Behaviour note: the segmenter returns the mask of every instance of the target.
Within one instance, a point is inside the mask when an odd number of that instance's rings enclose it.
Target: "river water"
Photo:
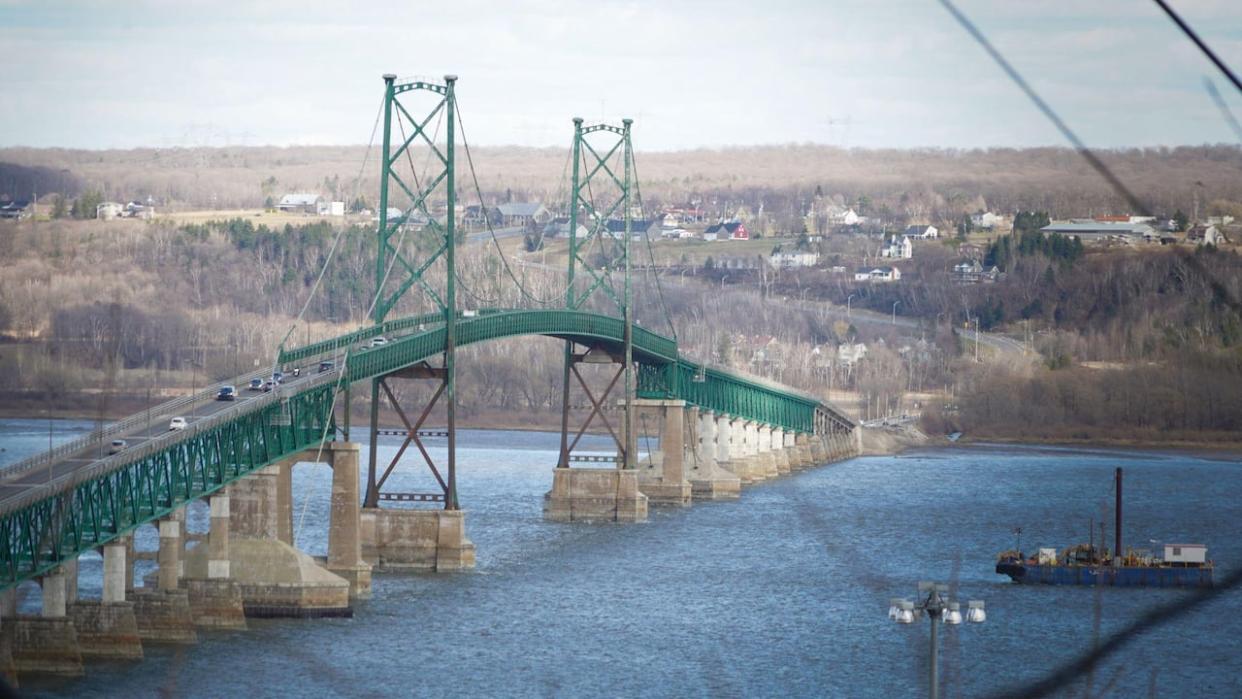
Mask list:
[[[376,574],[373,599],[357,604],[353,619],[251,620],[247,632],[201,633],[199,645],[185,648],[146,646],[146,661],[134,664],[89,664],[84,680],[24,682],[30,697],[69,697],[592,696],[715,696],[900,697],[925,695],[928,623],[900,626],[886,619],[889,598],[914,596],[917,580],[952,582],[958,598],[986,601],[987,623],[942,629],[941,662],[944,696],[986,696],[1015,688],[1090,650],[1096,633],[1106,636],[1153,607],[1184,597],[1172,590],[1016,586],[993,572],[995,552],[1014,546],[1013,526],[1022,526],[1024,550],[1086,540],[1088,519],[1110,515],[1112,468],[1126,467],[1126,538],[1136,546],[1151,539],[1208,544],[1220,580],[1241,562],[1242,466],[1233,456],[1210,457],[1150,452],[975,446],[853,459],[748,488],[737,502],[702,503],[683,510],[653,509],[648,523],[633,525],[552,524],[542,521],[542,496],[550,484],[557,434],[466,430],[459,438],[459,492],[479,559],[474,572],[450,575]],[[1242,595],[1232,592],[1163,626],[1145,632],[1071,689],[1079,697],[1091,682],[1092,696],[1242,697]],[[295,528],[301,549],[324,553],[331,471],[324,465],[295,468]],[[47,445],[47,422],[0,421],[0,459],[11,460]],[[83,557],[80,594],[98,596],[100,559]],[[395,473],[394,489],[420,489],[412,460]],[[26,583],[24,609],[38,610],[37,586]],[[190,526],[205,529],[206,508],[194,508]],[[90,423],[61,423],[64,433],[90,429]],[[398,442],[381,439],[381,456],[394,454]],[[154,529],[147,528],[139,545],[155,548]]]

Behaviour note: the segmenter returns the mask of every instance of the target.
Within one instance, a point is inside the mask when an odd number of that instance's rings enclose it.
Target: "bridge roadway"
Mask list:
[[[277,364],[290,378],[270,393],[242,391],[235,401],[214,401],[215,388],[169,403],[115,424],[84,444],[56,448],[48,458],[35,457],[0,471],[0,590],[36,576],[69,559],[212,492],[266,464],[319,442],[322,435],[332,436],[331,398],[337,386],[382,376],[433,357],[443,351],[445,327],[434,315],[400,319],[282,353]],[[633,337],[641,397],[682,398],[692,405],[794,432],[851,431],[856,426],[846,415],[815,397],[778,384],[695,363],[680,356],[675,341],[636,326]],[[621,319],[581,311],[493,309],[466,313],[457,323],[458,346],[508,337],[539,334],[619,351],[624,328]],[[128,446],[116,455],[101,454],[112,439],[126,439]],[[186,430],[168,431],[168,420],[180,414],[190,423]],[[391,340],[372,348],[369,339],[383,335]],[[316,369],[327,358],[335,364],[321,372]]]

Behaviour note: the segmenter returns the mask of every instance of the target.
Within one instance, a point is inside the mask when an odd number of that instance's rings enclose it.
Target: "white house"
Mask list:
[[[934,239],[938,238],[939,232],[937,228],[931,225],[910,225],[905,230],[903,235],[911,238],[930,239]]]
[[[1229,242],[1227,237],[1214,225],[1196,225],[1189,229],[1186,234],[1186,240],[1197,245],[1210,245],[1217,246],[1224,242]]]
[[[532,223],[544,224],[553,218],[551,214],[540,202],[501,203],[497,208],[505,226],[525,226]]]
[[[888,244],[881,249],[881,257],[896,259],[910,259],[913,255],[913,245],[910,237],[904,235],[899,238],[894,234]]]
[[[867,346],[863,343],[847,343],[840,344],[837,350],[837,358],[840,364],[845,367],[851,367],[858,363],[867,354]]]
[[[970,218],[972,227],[976,229],[985,230],[991,230],[1004,221],[1004,217],[1000,215],[990,212],[980,212],[972,214]]]
[[[836,205],[831,205],[826,208],[825,213],[826,220],[829,225],[855,225],[859,223],[863,220],[852,208]]]
[[[281,211],[287,212],[318,213],[321,198],[319,195],[310,193],[293,193],[284,195],[281,199],[276,208]]]
[[[103,202],[97,205],[96,212],[96,218],[100,220],[112,220],[122,215],[124,208],[122,204],[115,202]]]
[[[819,254],[816,252],[790,251],[780,251],[772,254],[769,258],[769,263],[772,267],[777,268],[811,267],[818,263]]]
[[[884,282],[888,282],[900,280],[901,276],[900,269],[895,267],[875,267],[873,268],[864,268],[856,270],[854,276],[855,281]]]

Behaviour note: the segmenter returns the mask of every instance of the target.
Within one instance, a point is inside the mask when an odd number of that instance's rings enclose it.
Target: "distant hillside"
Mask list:
[[[852,150],[816,145],[787,145],[672,152],[638,152],[637,162],[643,196],[650,203],[681,202],[694,198],[765,206],[769,212],[793,212],[817,191],[853,204],[864,197],[876,208],[907,216],[936,216],[980,208],[1007,211],[1038,208],[1059,216],[1130,212],[1127,207],[1073,150],[1062,148],[959,150]],[[0,164],[67,170],[110,199],[153,198],[166,208],[236,208],[261,206],[266,197],[296,191],[313,191],[345,200],[357,192],[371,200],[378,188],[378,166],[373,149],[364,169],[365,146],[326,146],[318,147],[251,147],[148,149],[98,151],[16,148],[0,149]],[[1209,146],[1102,151],[1102,158],[1151,209],[1162,212],[1204,210],[1212,201],[1242,202],[1242,149],[1236,146]],[[568,149],[495,147],[473,149],[480,182],[487,196],[550,201],[563,198]],[[463,157],[459,169],[459,192],[470,201],[473,191]],[[421,167],[426,153],[415,150],[411,159]]]

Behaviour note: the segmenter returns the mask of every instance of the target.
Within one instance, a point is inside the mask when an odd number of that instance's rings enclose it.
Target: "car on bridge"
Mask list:
[[[169,425],[169,431],[177,431],[186,429],[188,427],[188,423],[185,417],[178,416],[171,419]]]
[[[388,343],[388,339],[384,337],[380,336],[371,339],[370,346],[371,348],[375,348],[384,346]]]
[[[253,378],[249,383],[248,390],[253,391],[258,391],[263,390],[264,384],[264,380],[260,378]]]
[[[216,397],[216,401],[234,401],[237,397],[237,393],[235,387],[231,385],[224,385],[219,390]]]
[[[335,368],[335,363],[332,361],[320,361],[318,369],[319,373],[323,373],[331,371]]]
[[[111,440],[109,451],[110,455],[119,453],[127,447],[127,442],[122,439]]]
[[[274,380],[270,379],[263,383],[262,390],[264,392],[270,392],[276,387],[277,383]]]
[[[281,371],[275,371],[272,376],[270,381],[276,384],[283,384],[285,381],[285,374]]]

